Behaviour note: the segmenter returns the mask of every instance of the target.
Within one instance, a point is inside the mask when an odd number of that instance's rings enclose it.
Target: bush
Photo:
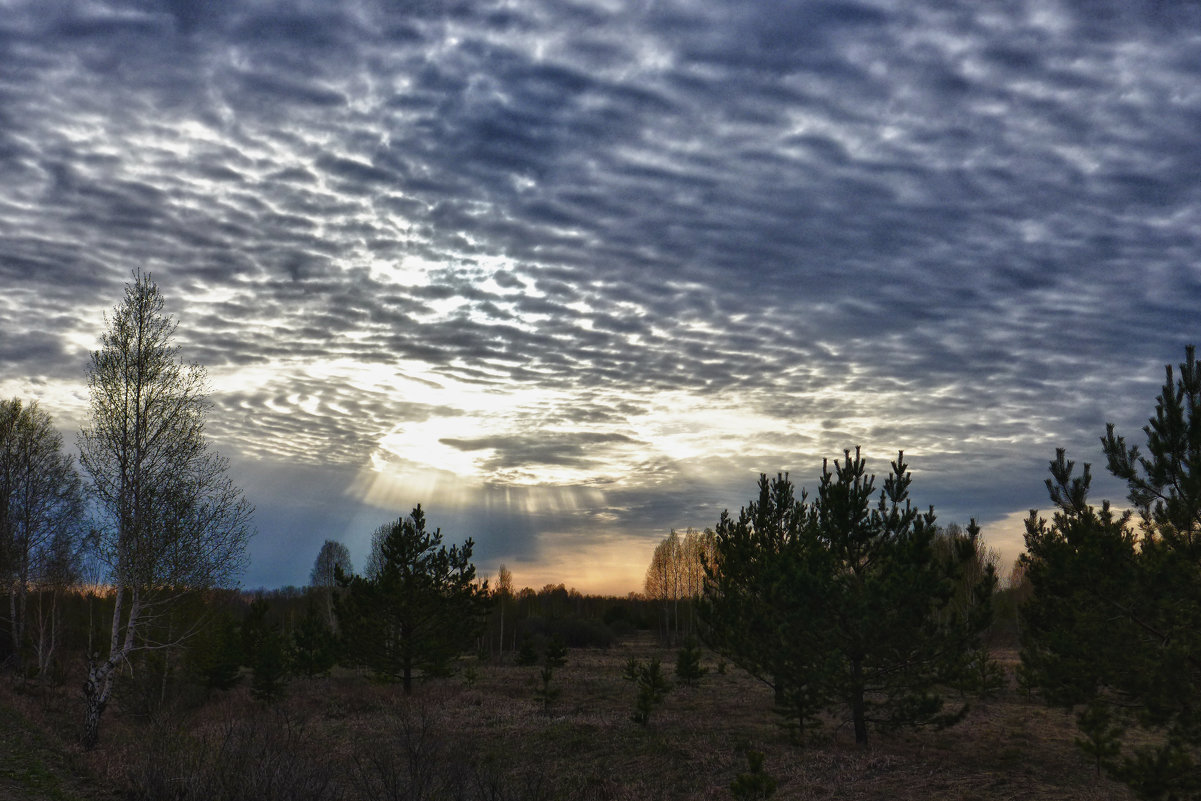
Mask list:
[[[220,727],[191,736],[176,728],[157,726],[126,773],[124,798],[128,801],[337,801],[342,797],[329,766],[316,757],[316,748],[303,725],[283,714],[263,713],[225,721]]]
[[[651,713],[662,703],[671,688],[671,684],[663,676],[659,659],[655,658],[646,665],[637,665],[637,694],[634,712],[631,716],[631,720],[643,727],[648,725]]]
[[[675,673],[678,681],[685,686],[691,687],[696,685],[707,672],[701,665],[701,651],[698,641],[693,637],[687,637],[684,642],[683,646],[678,653]]]
[[[544,801],[561,796],[547,786],[541,774],[524,774],[503,771],[495,761],[481,757],[476,746],[459,733],[448,730],[431,710],[422,704],[399,704],[384,730],[375,732],[355,749],[350,779],[357,795],[366,801],[415,801],[427,799],[450,801]]]
[[[518,666],[531,666],[536,664],[538,660],[538,651],[534,640],[531,636],[527,635],[522,638],[516,656],[515,661]]]
[[[748,771],[738,775],[730,788],[734,798],[740,801],[757,801],[770,798],[775,792],[777,785],[776,780],[763,771],[764,753],[747,749],[746,753],[748,764]]]

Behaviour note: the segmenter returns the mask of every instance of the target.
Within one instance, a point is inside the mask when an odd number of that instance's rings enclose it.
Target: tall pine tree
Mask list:
[[[380,677],[401,682],[406,693],[411,693],[413,677],[445,674],[453,658],[472,646],[482,627],[489,602],[486,583],[478,584],[471,556],[474,542],[469,538],[460,546],[443,547],[440,530],[427,531],[424,513],[419,504],[408,517],[397,520],[378,539],[370,561],[375,567],[369,576],[341,577],[347,591],[335,603],[345,652],[351,661],[368,666]]]

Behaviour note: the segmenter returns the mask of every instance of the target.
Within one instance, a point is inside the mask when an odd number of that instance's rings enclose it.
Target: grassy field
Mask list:
[[[80,699],[64,687],[45,697],[5,690],[0,702],[5,750],[0,776],[0,799],[188,798],[407,799],[419,798],[558,799],[731,799],[730,783],[747,768],[747,748],[764,753],[764,771],[777,781],[776,799],[975,799],[1129,799],[1126,789],[1099,776],[1073,743],[1076,733],[1071,717],[1030,700],[1012,686],[1013,652],[998,653],[1010,675],[1010,686],[991,699],[976,702],[964,723],[947,730],[877,735],[866,749],[856,747],[848,726],[834,722],[811,744],[796,746],[771,711],[771,691],[732,666],[719,675],[717,657],[706,654],[708,673],[695,688],[675,687],[644,728],[630,721],[636,689],[621,677],[626,659],[660,657],[670,678],[675,654],[643,637],[606,650],[575,650],[553,680],[560,693],[547,712],[535,697],[538,668],[480,663],[455,677],[422,685],[412,698],[346,671],[328,679],[292,681],[286,700],[269,709],[252,701],[245,687],[214,695],[202,706],[139,718],[112,707],[103,722],[101,747],[85,755],[73,743]]]

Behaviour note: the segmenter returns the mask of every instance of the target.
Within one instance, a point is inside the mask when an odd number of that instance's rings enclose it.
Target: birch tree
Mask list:
[[[493,590],[493,596],[498,608],[499,618],[499,652],[503,655],[505,640],[505,608],[512,603],[513,595],[513,579],[511,571],[502,563],[498,569],[497,583]],[[517,627],[514,625],[514,633]]]
[[[61,642],[63,623],[59,601],[68,589],[78,584],[82,574],[82,558],[86,542],[78,535],[79,529],[72,526],[58,529],[40,558],[37,582],[36,605],[33,613],[31,638],[36,659],[39,679],[44,683],[51,672],[58,647]]]
[[[353,566],[348,548],[342,543],[327,539],[322,545],[310,574],[310,585],[318,590],[325,598],[327,624],[331,631],[336,629],[336,618],[334,612],[334,596],[339,571],[348,576],[353,573]]]
[[[79,533],[83,528],[83,508],[80,481],[70,457],[63,452],[61,435],[54,429],[50,415],[33,403],[24,404],[19,398],[0,402],[0,572],[7,586],[9,597],[8,614],[11,640],[17,668],[21,669],[28,624],[28,598],[33,584],[40,579],[50,559],[56,538],[60,548],[71,548],[79,539]]]
[[[227,475],[227,463],[207,445],[204,429],[210,405],[204,368],[183,363],[173,339],[178,324],[164,310],[164,299],[149,275],[138,271],[109,320],[87,373],[91,417],[79,434],[81,463],[91,480],[91,490],[100,515],[98,556],[107,568],[107,581],[115,596],[109,634],[101,649],[89,654],[82,744],[89,749],[97,743],[100,718],[110,699],[118,670],[136,650],[174,647],[192,631],[168,626],[169,636],[158,641],[153,623],[189,592],[232,584],[243,568],[246,543],[251,534],[252,508]]]
[[[665,639],[671,639],[673,632],[673,614],[675,634],[678,634],[679,620],[678,610],[682,581],[680,569],[681,565],[681,545],[678,533],[673,529],[667,537],[656,546],[645,578],[644,589],[648,598],[659,602],[662,615],[662,631]]]
[[[644,581],[644,592],[648,599],[658,601],[661,605],[664,638],[670,639],[673,633],[678,638],[682,623],[680,604],[684,603],[689,619],[683,624],[690,633],[695,627],[695,601],[701,597],[704,583],[704,567],[712,558],[714,536],[712,531],[698,532],[690,527],[682,537],[675,529],[655,547]]]

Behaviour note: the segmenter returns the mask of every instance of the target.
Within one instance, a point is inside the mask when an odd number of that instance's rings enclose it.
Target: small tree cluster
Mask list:
[[[810,502],[803,491],[798,500],[786,475],[760,478],[759,495],[734,519],[724,512],[717,526],[714,564],[709,568],[703,610],[712,647],[774,687],[781,712],[801,732],[822,711],[839,707],[848,710],[858,744],[867,742],[869,726],[948,725],[959,719],[967,707],[947,712],[938,688],[960,683],[988,623],[995,578],[990,565],[977,580],[964,584],[965,566],[978,563],[978,537],[961,536],[939,549],[933,509],[921,514],[908,501],[911,478],[901,454],[879,492],[858,451],[824,467],[816,498]],[[968,602],[960,608],[954,602],[961,589]]]
[[[24,672],[23,658],[31,638],[37,658],[37,671],[42,675],[48,670],[59,640],[59,594],[78,579],[84,527],[82,485],[71,458],[63,452],[62,437],[54,428],[50,416],[35,403],[25,404],[16,398],[0,401],[0,580],[7,592],[9,637],[14,664],[18,672]],[[35,598],[34,609],[28,608],[31,595]]]
[[[1092,471],[1087,463],[1079,474],[1062,449],[1058,450],[1046,484],[1055,509],[1049,521],[1032,512],[1027,524],[1023,573],[1032,593],[1021,609],[1022,679],[1050,704],[1076,710],[1082,749],[1102,768],[1129,785],[1141,799],[1196,797],[1201,791],[1201,586],[1201,369],[1190,346],[1177,374],[1167,365],[1165,383],[1145,429],[1146,452],[1118,437],[1111,423],[1101,441],[1109,472],[1126,483],[1135,515],[1115,511],[1106,500],[1098,508],[1088,502]]]
[[[712,531],[699,532],[689,527],[682,537],[674,528],[667,537],[656,546],[644,582],[645,596],[660,606],[661,633],[665,639],[677,639],[683,631],[691,633],[695,630],[695,604],[702,594],[704,582],[704,566],[712,560],[714,536]]]

